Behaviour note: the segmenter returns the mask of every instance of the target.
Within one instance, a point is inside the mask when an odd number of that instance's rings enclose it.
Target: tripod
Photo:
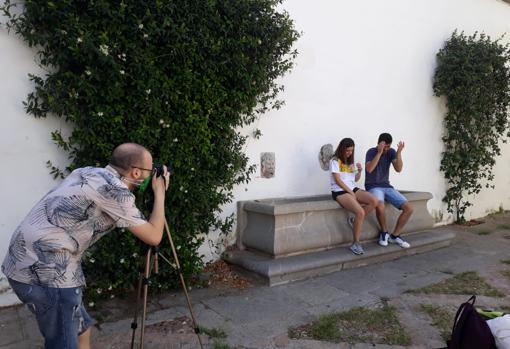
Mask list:
[[[151,246],[145,245],[145,261],[144,268],[139,270],[139,278],[137,290],[136,306],[135,308],[134,319],[131,325],[132,330],[131,349],[134,349],[134,344],[136,333],[140,298],[142,297],[142,291],[143,293],[143,310],[141,320],[141,327],[140,344],[139,348],[143,349],[144,343],[144,334],[147,306],[148,288],[150,281],[150,276],[152,267],[154,263],[154,272],[157,274],[159,270],[159,257],[163,258],[170,265],[172,263],[159,252],[159,246]],[[200,335],[200,329],[196,320],[191,303],[176,251],[170,232],[166,218],[165,217],[164,227],[169,240],[174,260],[178,271],[182,289],[183,289],[187,302],[193,324],[194,330],[196,334],[201,348],[203,349],[203,346]]]

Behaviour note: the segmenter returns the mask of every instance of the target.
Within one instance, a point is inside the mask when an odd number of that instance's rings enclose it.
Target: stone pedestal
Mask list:
[[[289,198],[269,199],[238,202],[238,248],[253,250],[267,254],[275,258],[286,256],[301,254],[333,248],[352,242],[352,229],[347,223],[348,212],[336,202],[332,200],[330,195]],[[434,221],[427,209],[427,201],[432,198],[431,193],[403,191],[402,193],[414,207],[414,212],[403,233],[417,231],[432,228]],[[374,211],[365,219],[362,230],[361,241],[365,241],[377,239],[379,231]],[[395,224],[401,211],[386,203],[387,226],[391,229]]]
[[[414,213],[403,232],[412,247],[405,249],[393,244],[383,248],[376,243],[379,231],[374,213],[365,219],[362,230],[361,241],[366,253],[360,256],[354,255],[346,248],[352,241],[352,230],[347,222],[348,212],[332,199],[330,195],[289,198],[279,198],[238,202],[238,223],[237,250],[226,252],[223,259],[261,275],[268,280],[269,285],[277,285],[313,276],[384,261],[448,246],[456,235],[443,229],[432,229],[434,221],[427,209],[427,201],[432,198],[431,193],[402,191],[414,208]],[[393,228],[400,212],[387,203],[386,214],[388,227]]]

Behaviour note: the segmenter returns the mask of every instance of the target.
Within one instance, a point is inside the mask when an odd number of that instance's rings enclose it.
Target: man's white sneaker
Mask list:
[[[384,247],[388,245],[389,233],[387,232],[380,232],[379,235],[379,242],[378,240],[379,245],[384,246]]]
[[[399,245],[400,247],[405,248],[409,248],[410,246],[410,244],[404,240],[399,236],[397,236],[394,238],[393,239],[391,235],[388,240],[389,240],[390,243],[395,243]]]

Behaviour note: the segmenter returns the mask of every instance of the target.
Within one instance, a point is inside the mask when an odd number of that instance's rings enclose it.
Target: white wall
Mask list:
[[[441,200],[445,192],[445,181],[439,169],[442,147],[442,121],[446,110],[443,100],[433,96],[432,85],[437,53],[457,27],[468,35],[481,30],[495,39],[506,32],[510,35],[510,5],[498,0],[389,0],[343,1],[333,0],[303,1],[287,0],[283,6],[294,20],[298,30],[304,32],[296,45],[299,52],[297,64],[292,73],[284,78],[285,91],[281,96],[287,103],[283,108],[263,116],[258,123],[245,129],[245,135],[259,127],[263,135],[259,140],[251,138],[245,150],[254,164],[259,164],[261,152],[276,152],[276,176],[270,179],[261,178],[259,174],[247,185],[235,188],[236,201],[270,197],[329,194],[328,174],[319,168],[318,153],[323,144],[332,143],[335,149],[341,138],[350,137],[356,141],[356,160],[363,163],[366,150],[376,145],[378,135],[382,132],[392,133],[395,143],[402,139],[406,144],[403,154],[404,170],[399,174],[392,172],[389,178],[396,188],[431,192],[435,198],[429,201],[429,210],[434,217],[443,217],[443,223],[452,222]],[[497,159],[495,190],[483,190],[472,203],[476,205],[467,211],[466,218],[481,217],[501,206],[510,210],[510,161],[510,145],[503,145],[503,155]],[[225,207],[225,215],[235,212],[235,204]],[[205,247],[203,252],[207,254],[215,251]]]
[[[56,183],[50,175],[45,162],[49,160],[58,165],[66,164],[67,155],[57,149],[51,140],[51,132],[58,129],[68,131],[68,126],[62,121],[51,118],[45,119],[37,119],[26,114],[22,103],[33,89],[33,85],[28,79],[27,73],[44,74],[35,64],[34,51],[30,50],[22,41],[2,28],[0,32],[0,106],[1,123],[0,138],[0,261],[2,261],[7,251],[11,234],[33,205]],[[12,295],[3,294],[7,283],[0,272],[0,306],[13,303],[15,299]]]
[[[376,144],[378,133],[390,132],[396,141],[405,140],[404,170],[401,174],[391,173],[391,181],[399,189],[430,191],[435,197],[429,203],[429,209],[435,216],[446,211],[441,202],[445,189],[445,182],[439,169],[444,101],[433,96],[432,82],[435,66],[435,55],[456,27],[470,35],[476,30],[483,31],[495,38],[510,30],[510,5],[498,0],[376,0],[356,1],[334,0],[287,0],[282,7],[290,13],[302,35],[296,46],[299,52],[295,69],[282,80],[287,90],[280,95],[287,103],[281,110],[267,113],[256,124],[242,130],[248,134],[259,127],[264,135],[259,140],[251,139],[245,149],[253,164],[259,162],[261,152],[276,152],[276,177],[266,180],[257,174],[249,184],[235,189],[235,200],[243,200],[270,197],[327,194],[329,190],[327,173],[320,169],[317,156],[321,145],[331,142],[335,147],[342,137],[352,137],[356,142],[356,158],[363,162],[365,151]],[[59,120],[38,120],[26,115],[21,103],[32,89],[26,73],[39,71],[34,62],[33,52],[20,40],[2,29],[0,33],[0,103],[3,123],[0,132],[0,150],[1,154],[0,189],[3,199],[0,203],[0,260],[5,254],[11,233],[30,208],[54,183],[45,167],[46,160],[65,163],[66,158],[51,142],[50,131],[66,126]],[[496,190],[484,190],[476,199],[474,207],[468,211],[468,218],[479,217],[502,206],[510,210],[509,146],[505,144],[503,153],[496,164]],[[235,211],[235,202],[223,208],[225,216]],[[210,257],[214,249],[207,244],[202,251]],[[8,302],[6,296],[0,294],[0,302]]]

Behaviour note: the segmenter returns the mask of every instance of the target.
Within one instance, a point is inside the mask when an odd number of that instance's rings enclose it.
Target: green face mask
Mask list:
[[[151,181],[152,177],[153,176],[149,176],[140,184],[138,188],[139,188],[139,192],[144,193],[148,186]]]

